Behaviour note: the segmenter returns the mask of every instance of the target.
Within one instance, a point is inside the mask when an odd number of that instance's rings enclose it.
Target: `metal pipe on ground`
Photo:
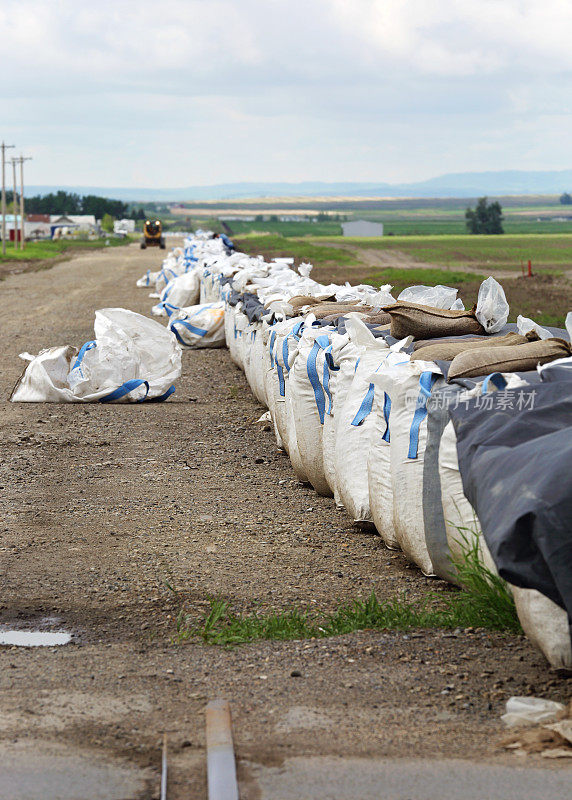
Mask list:
[[[207,703],[206,712],[207,768],[208,782],[208,800],[239,800],[235,761],[232,737],[231,719],[229,703],[222,699],[216,699]]]

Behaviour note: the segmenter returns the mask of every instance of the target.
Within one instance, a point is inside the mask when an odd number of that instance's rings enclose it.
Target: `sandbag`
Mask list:
[[[107,308],[96,311],[94,327],[95,339],[84,344],[79,351],[73,347],[60,347],[44,350],[30,362],[11,395],[12,402],[59,402],[63,403],[90,402],[136,402],[164,400],[174,392],[173,383],[181,374],[181,349],[172,333],[155,321],[129,310],[118,308]]]
[[[405,342],[399,343],[390,349],[383,339],[375,339],[359,319],[354,319],[353,324],[362,325],[371,337],[372,343],[364,349],[359,358],[353,379],[344,402],[336,429],[335,459],[338,487],[341,501],[354,521],[371,521],[368,479],[368,455],[372,442],[372,436],[375,420],[374,411],[377,393],[372,377],[381,371],[387,361],[392,364],[409,359],[399,351]]]
[[[485,541],[476,513],[464,494],[463,485],[458,462],[455,431],[452,422],[448,422],[444,430],[439,447],[439,470],[442,504],[445,524],[450,566],[441,576],[453,583],[459,583],[453,563],[451,559],[461,560],[467,548],[467,540],[471,545],[477,539],[479,557],[484,566],[497,575],[497,570]]]
[[[169,316],[174,309],[179,308],[186,308],[194,305],[198,303],[200,292],[200,283],[199,276],[196,270],[191,270],[170,280],[161,293],[159,303],[151,309],[153,314],[163,316]]]
[[[274,355],[271,351],[270,340],[276,323],[264,320],[262,324],[262,329],[261,334],[264,347],[264,364],[263,369],[264,391],[266,399],[266,403],[269,410],[277,445],[279,449],[284,450],[284,444],[279,432],[276,420],[277,411],[276,407],[277,399],[279,392],[279,384],[278,375],[274,367]]]
[[[330,345],[329,335],[334,331],[324,328],[306,327],[302,333],[298,346],[298,353],[288,377],[288,383],[291,400],[298,450],[305,474],[316,491],[323,496],[331,496],[332,492],[324,474],[322,439],[324,421],[327,407],[329,370],[325,354]]]
[[[448,374],[448,381],[458,378],[481,376],[496,372],[510,373],[515,372],[524,372],[534,370],[538,366],[563,357],[570,356],[571,352],[570,344],[563,339],[555,338],[533,341],[523,344],[489,348],[488,346],[465,351],[460,353],[453,359]]]
[[[465,493],[478,514],[488,546],[500,574],[514,586],[527,591],[536,590],[544,596],[544,601],[534,595],[525,598],[514,588],[517,610],[525,631],[542,650],[554,666],[571,668],[569,632],[565,623],[566,609],[569,616],[572,608],[571,556],[570,537],[572,438],[569,380],[564,379],[521,386],[519,391],[499,392],[490,406],[478,407],[474,400],[450,410],[457,437],[457,453]],[[563,614],[553,607],[558,604]]]
[[[408,362],[392,372],[393,385],[389,390],[391,401],[389,420],[390,442],[390,460],[393,502],[393,520],[397,542],[407,557],[412,561],[427,575],[434,575],[434,568],[426,545],[424,521],[422,512],[423,496],[423,471],[425,450],[427,439],[427,401],[435,389],[443,385],[445,381],[438,367],[433,362]]]
[[[425,306],[409,302],[399,301],[392,305],[385,306],[381,309],[391,316],[391,335],[398,339],[408,336],[412,336],[417,339],[427,339],[440,337],[468,335],[474,334],[479,335],[486,333],[476,318],[474,310],[448,310],[435,307]]]
[[[148,287],[155,284],[157,278],[160,272],[152,272],[151,270],[147,270],[147,272],[140,278],[136,282],[136,286],[141,287]]]
[[[221,301],[216,303],[197,305],[174,310],[169,320],[169,328],[175,335],[180,344],[186,348],[200,349],[205,348],[217,348],[225,346],[224,316],[224,303]]]
[[[547,597],[534,589],[526,589],[511,585],[512,591],[519,620],[527,637],[544,655],[554,669],[563,669],[569,672],[572,667],[572,647],[569,623],[567,612]]]
[[[245,375],[252,392],[260,404],[267,407],[266,389],[264,378],[264,374],[267,364],[266,357],[266,347],[263,341],[262,332],[262,322],[258,321],[250,322],[245,331],[244,366]]]
[[[414,352],[411,357],[412,360],[433,361],[438,360],[451,361],[459,354],[466,351],[485,347],[492,348],[525,344],[537,340],[538,336],[534,332],[524,336],[514,332],[510,332],[506,335],[501,337],[481,337],[474,339],[450,340],[426,345],[421,348],[414,348]]]
[[[308,480],[299,452],[289,384],[289,374],[298,354],[298,349],[301,333],[304,328],[304,320],[296,317],[276,324],[275,329],[270,335],[269,344],[272,366],[276,371],[278,378],[278,394],[275,398],[275,404],[276,424],[280,438],[289,457],[294,471],[299,479],[304,482]]]
[[[367,313],[371,311],[371,307],[358,305],[357,301],[353,301],[349,302],[324,302],[312,307],[311,311],[314,315],[316,319],[323,319],[326,317],[334,315],[338,317],[349,313],[358,311],[362,313]]]
[[[344,508],[339,492],[335,458],[335,450],[337,434],[337,427],[348,391],[354,376],[356,363],[364,347],[353,337],[351,341],[348,333],[341,335],[335,332],[332,336],[330,351],[331,364],[329,369],[328,398],[322,436],[323,463],[324,475],[333,494],[337,507]],[[371,335],[368,331],[368,345],[371,341]]]
[[[287,302],[292,306],[292,308],[296,311],[306,306],[314,306],[326,301],[335,301],[335,296],[333,295],[312,296],[308,295],[299,295],[291,297]]]
[[[422,514],[425,533],[425,542],[436,576],[452,582],[452,572],[442,498],[442,493],[439,466],[439,451],[444,429],[449,422],[449,409],[459,400],[458,395],[465,391],[465,387],[458,384],[446,384],[435,388],[427,403],[427,436],[423,467],[423,486],[422,505],[418,512]]]

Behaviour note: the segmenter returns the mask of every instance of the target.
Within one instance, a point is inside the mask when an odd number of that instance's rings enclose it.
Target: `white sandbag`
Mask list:
[[[164,263],[160,271],[156,273],[155,284],[155,292],[160,296],[163,290],[171,280],[177,277],[180,273],[176,268],[176,263],[173,261],[168,264]]]
[[[224,320],[224,303],[222,302],[198,305],[178,309],[172,312],[169,321],[169,328],[175,335],[180,344],[186,348],[200,349],[205,348],[217,348],[225,346]]]
[[[410,357],[405,354],[396,354],[375,374],[370,377],[375,387],[375,400],[373,408],[373,440],[368,456],[368,483],[372,521],[389,549],[399,549],[400,545],[397,535],[394,517],[394,482],[392,476],[392,403],[397,402],[396,393],[396,380],[408,366]]]
[[[391,408],[389,421],[390,439],[390,456],[393,503],[393,515],[396,540],[406,556],[418,566],[427,575],[435,574],[426,544],[423,514],[423,466],[427,435],[427,401],[434,389],[446,383],[441,371],[433,362],[411,361],[394,371],[393,388],[389,390],[391,398]]]
[[[519,620],[527,637],[544,655],[554,669],[572,669],[572,646],[567,612],[543,594],[533,589],[525,589],[511,585],[513,595]]]
[[[483,565],[496,574],[497,571],[483,536],[479,521],[473,508],[465,496],[458,463],[455,429],[450,421],[444,429],[439,448],[439,471],[441,486],[441,494],[450,559],[461,562],[468,547],[478,540],[478,554]],[[452,562],[450,571],[446,578],[452,582],[459,583]],[[461,396],[471,395],[472,391]]]
[[[140,278],[136,282],[136,286],[141,287],[145,287],[154,286],[158,276],[159,276],[159,272],[152,272],[151,270],[147,270],[147,272]]]
[[[266,389],[264,379],[264,372],[268,362],[265,357],[266,348],[263,341],[262,332],[262,322],[258,321],[250,322],[244,333],[245,338],[244,355],[244,369],[246,377],[252,392],[258,401],[264,406],[268,407],[266,395]]]
[[[399,352],[402,342],[390,349],[383,339],[374,339],[373,343],[363,351],[359,359],[351,385],[347,393],[336,429],[335,461],[339,494],[344,506],[354,521],[371,521],[368,479],[368,456],[371,445],[375,421],[374,406],[376,395],[375,387],[372,381],[372,376],[380,371],[389,357],[392,363],[410,359]]]
[[[200,278],[200,303],[205,304],[220,301],[220,284],[218,278],[219,273],[216,272],[214,266],[207,266],[202,271]]]
[[[372,420],[371,443],[368,454],[367,462],[368,482],[368,491],[371,519],[386,546],[391,549],[399,549],[393,518],[393,487],[391,475],[391,458],[389,421],[391,405],[390,397],[386,390],[392,385],[388,371],[383,370],[372,379],[376,390],[372,413]]]
[[[238,328],[236,322],[240,315],[245,321],[245,317],[240,313],[240,304],[232,306],[227,302],[225,306],[225,341],[229,351],[231,359],[238,367],[242,369],[242,330]]]
[[[296,475],[302,481],[308,480],[300,455],[297,442],[296,430],[289,387],[289,374],[298,354],[298,345],[301,333],[304,328],[304,320],[293,318],[277,324],[269,339],[269,345],[272,356],[272,364],[278,376],[278,394],[275,398],[275,419],[278,432]]]
[[[332,492],[337,506],[343,507],[339,493],[335,460],[336,426],[338,421],[341,417],[341,411],[355,372],[355,365],[361,351],[349,338],[347,333],[343,335],[334,333],[329,350],[330,354],[328,368],[328,400],[322,434],[322,451],[324,476]]]
[[[86,343],[79,351],[72,347],[51,348],[42,352],[30,362],[10,398],[14,402],[137,402],[165,399],[174,391],[173,381],[181,375],[181,350],[173,334],[157,322],[125,309],[108,308],[96,311],[94,327],[95,339]]]
[[[331,496],[332,492],[324,474],[324,468],[322,444],[322,434],[328,399],[327,391],[328,381],[323,378],[330,375],[324,352],[329,348],[332,329],[317,327],[306,327],[302,333],[298,346],[297,356],[289,374],[288,382],[293,413],[298,450],[305,474],[316,491],[323,496]]]
[[[279,385],[278,374],[274,367],[274,355],[271,351],[270,342],[271,337],[275,324],[270,325],[265,319],[262,324],[262,329],[261,334],[264,346],[264,357],[263,374],[266,402],[271,418],[277,445],[281,450],[285,450],[278,428],[276,421],[276,405],[279,392]]]
[[[173,310],[179,308],[187,308],[198,303],[200,291],[199,290],[200,285],[199,276],[194,269],[172,279],[167,285],[161,293],[159,303],[151,309],[153,314],[163,316],[170,316]]]

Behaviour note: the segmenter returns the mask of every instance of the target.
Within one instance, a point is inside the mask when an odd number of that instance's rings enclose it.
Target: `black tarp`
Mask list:
[[[516,586],[536,589],[572,614],[572,385],[568,379],[495,392],[485,398],[476,398],[449,411],[457,436],[457,449],[464,492],[477,514],[489,549],[501,576]]]

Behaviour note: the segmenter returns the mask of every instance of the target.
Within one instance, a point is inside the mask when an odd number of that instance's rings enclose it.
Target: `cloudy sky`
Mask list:
[[[29,183],[160,188],[239,181],[411,181],[451,172],[511,169],[570,169],[569,141],[572,104],[572,2],[568,0],[163,0],[159,2],[115,0],[1,0],[2,101],[0,136],[34,158],[27,169]]]

